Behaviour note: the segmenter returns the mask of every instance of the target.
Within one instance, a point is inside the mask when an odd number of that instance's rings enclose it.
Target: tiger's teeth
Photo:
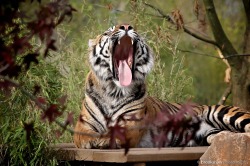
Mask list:
[[[128,65],[131,69],[131,62],[128,62]]]
[[[133,40],[131,38],[131,42],[133,46]]]
[[[118,40],[118,44],[120,45],[120,40]]]

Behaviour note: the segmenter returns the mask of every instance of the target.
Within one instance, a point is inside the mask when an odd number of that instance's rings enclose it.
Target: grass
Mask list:
[[[192,86],[192,77],[188,76],[187,72],[184,66],[185,57],[180,55],[178,51],[176,50],[178,43],[179,42],[175,42],[174,45],[170,45],[166,43],[165,48],[161,48],[161,47],[165,47],[156,43],[154,44],[155,46],[155,50],[163,49],[167,50],[170,61],[168,63],[164,63],[162,62],[161,53],[157,51],[155,51],[155,64],[154,68],[152,72],[149,76],[148,81],[149,89],[148,87],[149,95],[150,95],[154,96],[164,101],[175,102],[184,102],[192,98],[191,92]],[[170,47],[166,47],[167,44]]]

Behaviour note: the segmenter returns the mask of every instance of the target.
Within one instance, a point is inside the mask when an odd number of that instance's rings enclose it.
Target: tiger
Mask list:
[[[104,134],[108,132],[110,126],[117,124],[118,120],[121,126],[128,128],[135,128],[135,130],[126,130],[126,137],[129,141],[129,147],[153,147],[157,146],[153,143],[152,133],[157,133],[157,128],[147,128],[143,127],[148,122],[145,117],[155,119],[158,113],[167,108],[168,113],[175,116],[180,110],[182,105],[178,103],[168,103],[147,95],[146,84],[146,77],[152,69],[154,64],[154,58],[152,49],[146,43],[143,37],[138,34],[130,24],[121,24],[111,27],[102,34],[93,39],[89,40],[89,57],[90,71],[86,77],[85,88],[85,96],[82,105],[82,110],[75,126],[73,139],[76,147],[89,149],[92,148],[105,148],[109,147],[111,137]],[[228,130],[234,132],[250,132],[250,113],[244,110],[234,106],[214,105],[192,105],[192,112],[198,117],[201,122],[199,128],[195,134],[195,138],[188,143],[189,146],[194,146],[207,144],[211,144],[211,137],[224,130]],[[115,142],[116,148],[121,148],[125,142],[116,138]],[[174,141],[163,146],[179,146],[175,143],[182,141]],[[119,121],[120,116],[126,120]],[[131,116],[136,117],[131,119]],[[176,138],[180,140],[183,138]]]

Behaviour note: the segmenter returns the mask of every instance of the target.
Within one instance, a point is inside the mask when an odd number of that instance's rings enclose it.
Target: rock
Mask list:
[[[232,166],[236,165],[243,166],[250,166],[250,133],[235,133],[227,131],[223,131],[214,136],[212,140],[212,143],[205,153],[201,157],[199,162],[199,166],[211,166],[215,165],[218,166]]]

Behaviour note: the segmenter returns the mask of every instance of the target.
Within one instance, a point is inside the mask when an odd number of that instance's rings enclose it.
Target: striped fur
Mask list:
[[[152,147],[156,145],[152,143],[152,138],[150,133],[157,133],[157,128],[148,129],[144,128],[146,122],[145,117],[155,118],[158,112],[165,110],[172,114],[178,113],[181,107],[181,104],[163,102],[157,99],[147,96],[145,81],[145,76],[149,73],[153,66],[153,55],[150,49],[144,41],[130,25],[125,24],[112,27],[95,39],[89,41],[89,59],[91,70],[86,78],[85,95],[80,116],[75,128],[74,141],[77,147],[86,148],[106,148],[109,144],[109,137],[93,137],[79,134],[78,132],[90,134],[98,134],[105,135],[108,131],[108,125],[114,125],[121,116],[126,120],[120,125],[130,128],[137,127],[139,130],[129,130],[126,135],[130,142],[130,147]],[[193,110],[199,117],[202,121],[201,126],[196,135],[197,139],[190,142],[190,146],[206,142],[210,144],[209,137],[223,130],[229,130],[235,132],[250,132],[250,114],[237,107],[220,105],[208,106],[193,106]],[[122,75],[120,76],[119,66],[117,64],[125,60],[132,74],[132,82],[125,86],[121,84]],[[178,146],[177,142],[183,142],[181,136],[169,146]],[[120,147],[123,142],[117,141],[117,147]],[[133,115],[137,118],[133,120],[128,120]],[[118,57],[117,52],[125,57]],[[110,123],[106,124],[108,118]],[[133,55],[131,60],[132,53]]]

